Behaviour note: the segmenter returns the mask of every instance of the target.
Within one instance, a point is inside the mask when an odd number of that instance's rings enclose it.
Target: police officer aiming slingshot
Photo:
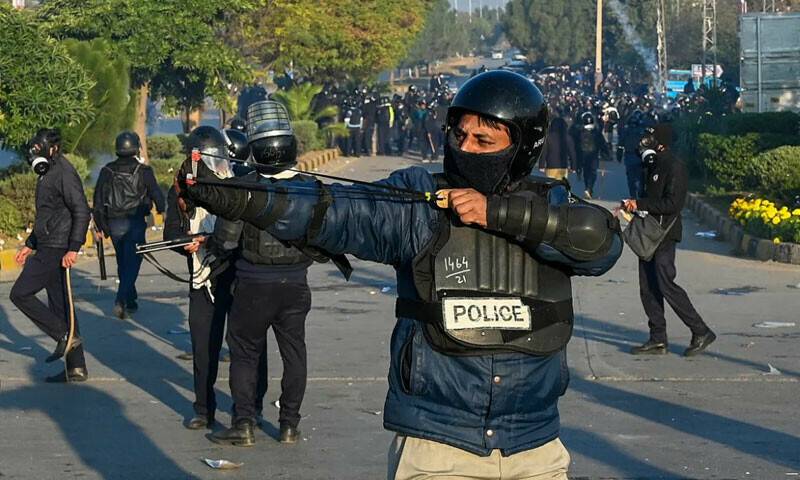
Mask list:
[[[613,266],[623,249],[618,224],[609,211],[573,196],[564,182],[528,177],[541,154],[549,123],[549,111],[539,90],[527,79],[509,71],[490,71],[475,76],[461,88],[447,111],[444,174],[435,175],[416,167],[395,171],[386,179],[370,184],[312,184],[294,179],[274,179],[267,184],[211,178],[201,164],[185,164],[179,175],[191,174],[183,193],[185,200],[227,219],[249,223],[279,239],[316,247],[332,254],[353,254],[360,258],[392,265],[397,273],[398,295],[383,426],[397,434],[390,452],[389,479],[410,479],[433,473],[459,478],[565,478],[570,459],[559,439],[558,398],[565,392],[569,379],[564,350],[573,329],[571,275],[601,275]]]

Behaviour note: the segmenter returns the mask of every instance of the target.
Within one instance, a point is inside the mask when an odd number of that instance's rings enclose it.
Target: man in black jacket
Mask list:
[[[136,133],[125,130],[116,137],[115,148],[118,158],[107,165],[100,171],[93,198],[93,211],[95,223],[100,231],[96,235],[96,241],[102,241],[102,236],[111,237],[116,255],[119,283],[113,314],[122,320],[138,309],[135,284],[141,265],[142,257],[136,253],[136,244],[145,243],[146,219],[154,202],[159,213],[164,213],[165,202],[163,193],[158,185],[152,168],[139,162],[140,139]]]
[[[40,129],[30,143],[30,153],[37,157],[30,162],[40,176],[36,189],[36,213],[33,230],[16,256],[17,263],[25,266],[10,292],[10,300],[43,331],[58,342],[54,352],[46,361],[52,362],[66,355],[66,371],[46,378],[47,382],[83,381],[88,378],[81,339],[78,334],[76,319],[76,333],[68,352],[67,347],[69,328],[65,282],[65,269],[70,268],[75,264],[80,249],[85,240],[90,218],[90,213],[80,177],[75,169],[61,153],[59,130]],[[48,306],[36,298],[36,294],[44,289],[48,292]]]
[[[639,150],[645,163],[645,197],[624,201],[625,209],[630,212],[641,211],[657,217],[662,226],[670,230],[650,261],[639,260],[640,295],[648,321],[651,336],[646,343],[631,350],[631,354],[666,354],[668,348],[664,303],[664,298],[683,322],[690,328],[692,335],[690,346],[684,352],[684,356],[692,356],[701,352],[717,338],[698,314],[685,291],[675,283],[676,273],[675,261],[676,245],[682,237],[681,211],[684,205],[687,193],[688,179],[685,165],[674,156],[669,148],[672,142],[672,127],[668,124],[659,124],[652,128],[647,128],[640,142]]]
[[[542,157],[539,163],[540,169],[543,170],[546,176],[552,178],[560,180],[566,178],[570,171],[576,171],[577,157],[574,142],[571,135],[569,135],[567,122],[560,116],[555,116],[552,121],[549,129]]]

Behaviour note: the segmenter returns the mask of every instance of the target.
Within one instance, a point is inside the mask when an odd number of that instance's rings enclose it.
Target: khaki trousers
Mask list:
[[[545,168],[545,174],[547,177],[560,180],[568,177],[569,172],[567,168]]]
[[[505,457],[495,448],[488,457],[482,457],[451,446],[433,441],[397,435],[389,451],[388,480],[423,480],[427,479],[452,480],[567,480],[567,472],[570,462],[570,455],[558,438],[540,447]]]

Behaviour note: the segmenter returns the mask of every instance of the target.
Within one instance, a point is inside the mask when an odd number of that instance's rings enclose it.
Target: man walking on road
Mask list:
[[[123,319],[138,309],[136,289],[135,285],[143,258],[136,253],[136,245],[145,242],[146,224],[145,217],[149,214],[154,202],[158,213],[163,213],[165,209],[165,200],[151,167],[143,164],[139,161],[140,139],[135,132],[125,131],[118,135],[115,142],[116,160],[111,162],[100,171],[93,197],[93,216],[99,231],[96,235],[96,241],[103,241],[103,236],[111,237],[116,256],[119,283],[113,310],[114,315]]]
[[[24,267],[10,292],[10,300],[43,331],[57,342],[56,349],[46,361],[52,362],[66,355],[66,370],[45,379],[50,383],[84,381],[88,378],[83,348],[76,320],[74,337],[68,352],[69,317],[67,293],[65,286],[65,269],[71,268],[76,262],[80,248],[85,241],[90,218],[90,212],[81,180],[77,172],[61,152],[61,138],[58,130],[40,129],[30,143],[30,162],[39,177],[36,189],[36,213],[33,230],[16,256],[16,262]],[[43,289],[47,291],[48,305],[43,304],[35,295]]]
[[[650,339],[642,345],[634,347],[630,352],[635,355],[646,354],[667,354],[668,345],[664,305],[665,299],[693,334],[689,347],[684,352],[684,356],[693,356],[703,351],[717,338],[697,312],[685,291],[674,282],[677,274],[675,264],[676,246],[682,237],[681,211],[687,195],[688,179],[685,165],[674,157],[670,149],[673,133],[670,124],[659,124],[652,128],[647,128],[639,144],[639,151],[645,163],[645,184],[643,197],[624,201],[625,209],[630,212],[646,212],[657,217],[662,227],[670,230],[650,261],[639,260],[640,295],[648,320]]]

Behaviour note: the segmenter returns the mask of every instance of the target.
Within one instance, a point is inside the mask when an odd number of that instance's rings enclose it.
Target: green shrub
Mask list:
[[[154,170],[154,172],[159,185],[166,193],[173,184],[176,173],[185,159],[185,156],[179,154],[170,158],[155,159],[151,159],[150,165]]]
[[[156,159],[168,159],[177,156],[182,152],[183,146],[181,141],[177,135],[161,135],[157,136],[148,137],[147,141],[148,151],[151,160]]]
[[[24,230],[25,224],[22,214],[17,206],[10,200],[4,197],[0,197],[0,234],[4,234],[8,236],[12,236],[21,231]]]
[[[71,154],[67,154],[66,157],[76,170],[78,174],[82,181],[86,181],[90,174],[91,169],[90,165],[94,162],[90,159],[73,153]]]
[[[754,113],[726,115],[714,115],[697,113],[684,115],[677,120],[673,126],[677,136],[675,148],[679,155],[685,159],[690,170],[694,174],[705,175],[709,173],[706,169],[705,159],[702,155],[700,135],[709,134],[730,136],[734,135],[741,136],[748,134],[759,134],[757,152],[773,149],[783,145],[800,145],[800,115],[790,112],[769,112],[758,114]]]
[[[22,217],[22,224],[26,225],[33,222],[35,215],[35,195],[37,183],[39,176],[29,170],[27,172],[9,175],[0,181],[0,198],[7,200],[18,209]]]
[[[798,135],[800,132],[800,114],[789,112],[769,112],[765,113],[748,113],[725,116],[723,122],[723,133],[730,135],[742,135],[748,133],[767,133],[789,135]]]
[[[763,152],[784,146],[796,146],[800,145],[800,135],[789,135],[781,133],[763,133],[758,135],[757,149],[759,153]]]
[[[770,133],[750,133],[739,136],[718,135],[700,132],[698,136],[696,152],[692,158],[694,162],[693,172],[708,177],[717,186],[729,191],[758,190],[762,188],[759,175],[761,164],[756,158],[758,154],[784,146],[793,146],[800,145],[800,136]]]
[[[308,120],[292,121],[292,127],[298,142],[298,154],[301,154],[323,148],[324,144],[320,136],[319,129],[316,122]]]
[[[698,136],[698,154],[701,159],[706,170],[721,187],[733,191],[740,191],[757,187],[757,168],[754,159],[758,151],[758,134],[750,134],[732,137],[703,133]]]
[[[757,169],[760,191],[766,196],[789,202],[793,201],[800,193],[800,147],[794,146],[784,146],[758,154],[754,161]]]

